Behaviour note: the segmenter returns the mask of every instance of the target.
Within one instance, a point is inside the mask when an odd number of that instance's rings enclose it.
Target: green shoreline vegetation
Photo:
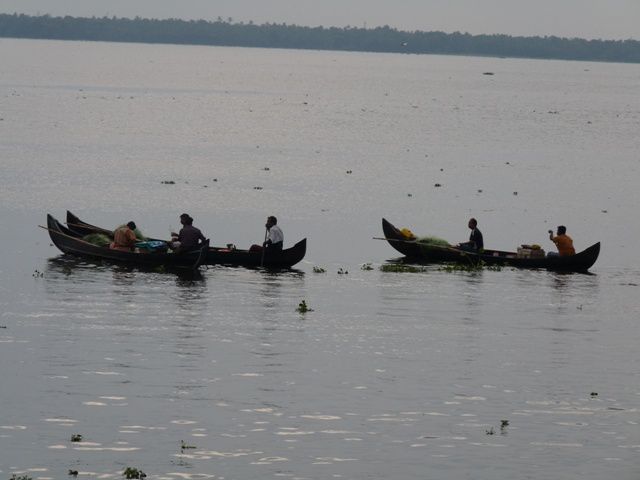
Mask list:
[[[220,17],[214,21],[196,20],[101,17],[84,18],[67,16],[61,17],[47,15],[33,16],[15,13],[0,15],[0,37],[11,38],[179,44],[320,50],[378,52],[414,54],[433,54],[613,62],[640,63],[640,40],[591,40],[551,36],[537,37],[525,37],[496,34],[473,35],[459,32],[448,33],[437,31],[403,31],[387,26],[374,28],[340,27],[312,27],[271,23],[261,24],[234,22],[232,18],[225,20]]]

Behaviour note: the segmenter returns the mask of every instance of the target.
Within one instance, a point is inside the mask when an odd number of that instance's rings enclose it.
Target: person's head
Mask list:
[[[475,229],[477,226],[477,221],[475,218],[471,218],[468,223],[468,227],[471,229]]]
[[[127,227],[131,229],[131,230],[135,230],[137,228],[136,224],[132,221],[131,221],[127,223]]]
[[[186,213],[184,213],[180,215],[180,218],[181,224],[186,225],[192,225],[193,221],[193,218],[189,215]]]
[[[269,216],[267,219],[267,227],[269,228],[277,224],[277,218],[274,216]]]
[[[557,227],[557,235],[562,235],[566,234],[566,227],[561,225]]]

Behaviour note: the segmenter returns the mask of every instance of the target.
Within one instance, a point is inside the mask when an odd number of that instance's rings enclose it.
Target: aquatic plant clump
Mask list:
[[[380,270],[384,272],[407,273],[419,273],[427,271],[427,267],[421,266],[410,265],[400,264],[385,264],[380,266]]]
[[[303,313],[311,312],[314,310],[310,308],[309,308],[304,299],[299,303],[299,304],[296,310],[300,313],[305,314]]]
[[[470,262],[468,263],[452,263],[441,266],[438,270],[446,272],[471,272],[484,270],[495,271],[501,271],[503,266],[497,265],[487,265],[484,261]]]
[[[127,479],[141,479],[146,478],[147,475],[142,471],[136,468],[128,467],[123,471],[122,475]]]

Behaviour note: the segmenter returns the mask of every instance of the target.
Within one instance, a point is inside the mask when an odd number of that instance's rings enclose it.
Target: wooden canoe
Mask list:
[[[262,257],[262,252],[255,252],[247,250],[216,247],[209,247],[203,264],[209,265],[221,265],[251,267],[262,267],[273,269],[283,269],[290,268],[301,261],[304,257],[306,253],[306,239],[303,239],[290,248],[277,252],[265,252],[264,259]],[[84,222],[68,210],[66,220],[68,229],[82,236],[94,233],[102,233],[110,237],[113,237],[113,231]]]
[[[83,235],[69,229],[56,220],[52,215],[47,214],[47,229],[53,243],[64,253],[84,257],[99,258],[118,263],[143,266],[155,267],[159,266],[191,269],[196,270],[205,262],[209,246],[208,240],[199,247],[190,252],[178,253],[168,253],[162,252],[144,253],[115,250],[108,247],[101,247],[82,240]]]
[[[584,250],[571,256],[548,256],[537,258],[525,258],[519,257],[513,252],[486,249],[479,253],[469,251],[454,247],[445,247],[423,243],[416,240],[408,240],[401,233],[399,229],[383,218],[382,227],[385,238],[395,250],[412,259],[428,262],[483,263],[489,265],[501,265],[521,268],[544,269],[557,271],[580,272],[586,272],[597,260],[600,250],[600,242],[596,243]]]

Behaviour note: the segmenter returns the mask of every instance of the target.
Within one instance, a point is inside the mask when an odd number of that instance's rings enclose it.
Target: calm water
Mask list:
[[[0,477],[25,474],[35,478],[67,478],[70,468],[85,478],[119,478],[126,467],[137,467],[156,479],[418,479],[636,479],[640,474],[640,381],[639,329],[640,259],[637,254],[640,150],[640,65],[150,45],[0,40],[0,212],[5,226],[0,265]],[[290,273],[212,267],[195,280],[61,257],[41,228],[47,212],[63,220],[66,208],[93,223],[111,227],[132,219],[149,235],[165,236],[178,226],[177,216],[185,210],[216,244],[234,243],[242,248],[262,240],[266,215],[277,214],[288,244],[308,236],[308,257]],[[566,223],[578,250],[602,240],[602,254],[589,276],[513,270],[447,273],[434,267],[420,274],[380,272],[378,266],[397,255],[380,237],[380,218],[455,242],[468,237],[467,218],[477,216],[488,246],[507,249],[531,242],[550,247],[545,231]],[[315,310],[303,316],[295,311],[302,298]]]

